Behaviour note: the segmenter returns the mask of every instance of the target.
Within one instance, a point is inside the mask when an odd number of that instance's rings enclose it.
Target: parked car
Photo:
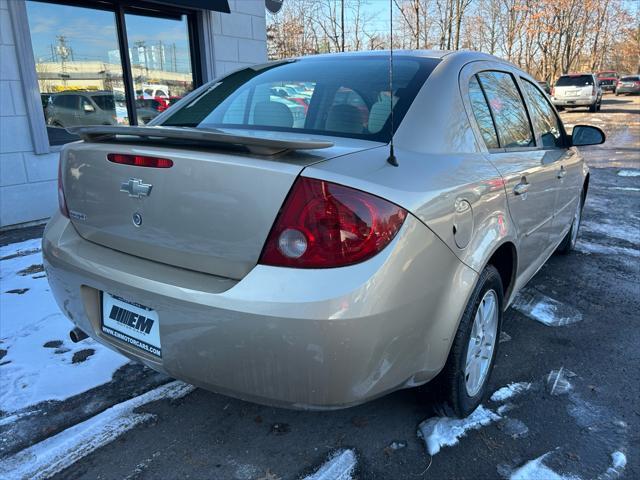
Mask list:
[[[537,81],[538,85],[543,89],[543,91],[549,95],[551,94],[551,88],[549,82],[545,81]]]
[[[640,93],[640,75],[633,75],[629,76],[625,76],[620,79],[617,85],[616,91],[616,95],[623,94],[636,94]]]
[[[529,74],[493,56],[471,52],[415,51],[395,54],[393,90],[388,83],[388,55],[382,52],[321,55],[252,67],[218,79],[189,94],[186,102],[157,116],[150,127],[99,126],[74,129],[85,141],[66,145],[60,154],[59,210],[46,227],[42,245],[48,280],[60,308],[75,325],[71,337],[77,341],[87,336],[156,370],[218,392],[248,400],[296,408],[337,408],[357,404],[398,389],[436,381],[445,411],[460,416],[469,415],[486,396],[505,309],[554,251],[568,252],[575,246],[590,173],[577,146],[603,143],[604,135],[599,128],[577,124],[569,135],[548,97]],[[297,124],[289,107],[268,91],[273,82],[313,82],[322,95],[314,95],[304,122]],[[364,130],[358,106],[333,100],[346,91],[357,92],[370,114]]]
[[[47,109],[47,117],[48,125],[55,127],[65,128],[82,125],[115,125],[128,123],[128,118],[124,95],[118,92],[106,91],[71,91],[51,95],[51,100]],[[137,113],[138,123],[143,125],[148,123],[159,113],[143,105],[138,105]]]
[[[597,78],[613,78],[618,79],[619,75],[616,71],[612,70],[607,70],[603,71],[597,72]]]
[[[567,108],[586,107],[592,112],[600,111],[602,98],[602,91],[594,74],[592,73],[564,74],[556,82],[552,94],[552,100],[555,106],[561,108]]]
[[[598,82],[600,87],[603,91],[603,93],[609,91],[613,93],[615,93],[618,80],[614,77],[598,77]]]

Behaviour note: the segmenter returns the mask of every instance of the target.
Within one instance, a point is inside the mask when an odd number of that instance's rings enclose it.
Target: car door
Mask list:
[[[571,147],[562,123],[559,117],[547,98],[534,83],[524,78],[520,78],[525,95],[530,116],[538,142],[544,152],[544,162],[554,166],[556,177],[555,211],[550,240],[552,244],[558,244],[566,233],[572,222],[580,191],[582,176],[582,159],[576,149]]]
[[[58,123],[61,123],[63,127],[67,127],[76,125],[77,95],[61,95],[56,100],[56,111],[58,119]]]
[[[518,276],[528,279],[542,264],[548,256],[554,212],[556,179],[555,165],[550,163],[543,150],[538,147],[521,93],[513,73],[506,71],[487,70],[478,72],[469,82],[470,93],[477,97],[471,102],[477,104],[473,108],[477,120],[476,108],[480,107],[482,101],[486,102],[495,133],[497,144],[487,145],[489,149],[488,158],[502,176],[506,191],[509,210],[518,233]]]

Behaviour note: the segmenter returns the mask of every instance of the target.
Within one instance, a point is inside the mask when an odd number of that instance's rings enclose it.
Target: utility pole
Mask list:
[[[345,11],[344,6],[344,0],[341,0],[341,51],[344,52],[345,50],[345,30],[344,15]]]

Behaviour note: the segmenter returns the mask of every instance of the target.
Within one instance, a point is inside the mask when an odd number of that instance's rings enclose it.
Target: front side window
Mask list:
[[[389,91],[389,62],[387,57],[353,56],[348,59],[336,58],[316,58],[281,62],[239,70],[218,81],[165,120],[164,125],[203,128],[216,128],[287,131],[342,136],[388,142],[391,131],[390,112],[393,101],[395,128],[399,124],[425,80],[438,63],[437,59],[398,56],[394,58],[393,96]]]
[[[513,77],[509,74],[504,72],[491,71],[478,73],[478,77],[486,96],[494,118],[501,148],[513,148],[534,147],[535,143],[532,131],[522,99]]]
[[[484,94],[475,75],[469,82],[469,95],[475,119],[488,149],[494,149],[499,148],[499,144],[493,120]]]
[[[558,118],[545,95],[529,81],[522,79],[524,90],[530,102],[528,102],[530,115],[536,131],[541,135],[542,145],[546,148],[562,148],[564,145],[560,123]]]

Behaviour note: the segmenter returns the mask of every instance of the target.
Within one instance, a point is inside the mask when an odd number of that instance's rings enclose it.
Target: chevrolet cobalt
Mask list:
[[[303,409],[338,408],[357,404],[392,391],[436,381],[446,412],[465,417],[483,400],[496,356],[503,313],[518,292],[555,251],[568,252],[575,246],[590,174],[576,146],[603,143],[605,134],[593,126],[575,126],[569,135],[552,104],[535,79],[507,62],[485,54],[418,51],[394,53],[391,76],[389,53],[377,52],[313,56],[244,68],[200,87],[143,127],[94,126],[73,128],[83,140],[67,145],[60,154],[59,211],[49,222],[42,242],[48,278],[59,306],[75,325],[70,335],[76,340],[88,337],[166,374],[216,392],[256,402]],[[308,109],[272,93],[274,89],[294,86],[308,95]]]

